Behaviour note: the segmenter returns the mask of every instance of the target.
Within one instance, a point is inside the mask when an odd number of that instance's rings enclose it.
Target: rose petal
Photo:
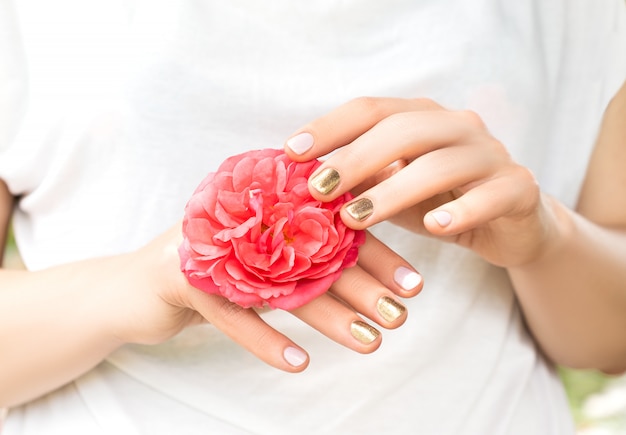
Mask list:
[[[317,280],[300,280],[292,294],[277,296],[267,301],[270,307],[275,308],[279,308],[285,310],[291,310],[299,307],[311,301],[326,292],[335,281],[340,277],[340,273],[336,273]]]
[[[182,270],[191,284],[209,293],[217,293],[245,307],[268,305],[272,307],[291,309],[304,304],[326,291],[339,276],[344,268],[356,264],[359,246],[365,241],[364,232],[351,230],[340,220],[340,207],[353,197],[347,193],[328,203],[317,201],[309,194],[307,182],[310,175],[321,163],[315,160],[303,163],[293,162],[283,151],[269,149],[250,152],[231,157],[222,163],[216,173],[209,174],[195,190],[186,207],[183,223],[183,242],[179,249]]]
[[[242,191],[247,188],[251,186],[253,179],[253,170],[256,164],[255,160],[251,158],[244,158],[235,165],[232,171],[232,190],[236,192]]]

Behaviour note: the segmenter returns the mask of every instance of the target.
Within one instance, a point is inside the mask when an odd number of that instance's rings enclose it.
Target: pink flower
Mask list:
[[[266,305],[287,310],[301,306],[325,292],[339,277],[343,269],[356,264],[359,246],[365,241],[365,233],[347,228],[338,215],[341,205],[353,198],[348,192],[332,202],[323,203],[314,199],[308,191],[307,179],[320,164],[315,160],[303,163],[292,162],[283,151],[271,149],[252,151],[228,158],[215,173],[211,173],[201,182],[186,206],[183,227],[184,240],[179,249],[181,268],[191,285],[208,293],[219,294],[244,307],[261,307]]]

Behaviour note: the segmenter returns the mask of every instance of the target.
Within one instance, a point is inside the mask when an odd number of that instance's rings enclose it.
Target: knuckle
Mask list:
[[[323,301],[318,298],[320,303],[316,305],[315,310],[315,314],[318,318],[321,323],[329,325],[333,323],[337,318],[339,314],[337,302],[334,298],[324,298]]]
[[[423,97],[419,97],[421,98],[416,98],[412,99],[413,104],[418,108],[422,110],[442,110],[443,108],[442,106],[435,101],[429,98]]]
[[[228,322],[236,322],[239,317],[244,313],[246,309],[235,303],[231,302],[224,298],[219,304],[217,308],[217,315],[225,321]]]
[[[528,168],[524,166],[520,165],[516,165],[514,171],[514,176],[525,184],[532,187],[538,191],[539,189],[539,184],[533,172]]]
[[[378,120],[382,119],[388,116],[389,112],[388,106],[383,98],[366,96],[354,98],[351,103],[359,111],[367,114],[370,118]]]
[[[291,311],[292,313],[311,324],[328,325],[333,323],[333,320],[337,318],[338,312],[335,304],[338,302],[334,296],[323,294],[303,306]],[[338,281],[333,284],[329,290],[330,293],[335,293],[334,289],[343,278],[343,275]]]
[[[396,140],[401,141],[408,141],[410,142],[415,133],[416,120],[414,112],[398,112],[390,115],[381,121],[381,125],[384,125],[389,131],[393,131],[396,136]]]
[[[413,125],[415,121],[414,117],[414,113],[410,112],[400,112],[389,115],[383,122],[389,123],[395,128],[403,131],[408,129]]]
[[[468,125],[474,129],[487,130],[484,122],[480,115],[476,112],[472,110],[462,110],[456,112],[457,116],[461,119],[461,121]]]
[[[473,143],[478,145],[482,151],[482,155],[486,161],[490,162],[493,165],[501,165],[510,166],[513,161],[508,149],[498,140],[492,136],[479,135]]]
[[[368,291],[368,287],[366,283],[361,274],[353,273],[354,274],[349,274],[346,278],[344,285],[346,285],[346,288],[350,289],[344,297],[346,299],[350,299],[350,296],[357,295],[361,296]]]
[[[255,341],[256,345],[255,347],[258,352],[264,353],[270,351],[276,344],[276,337],[273,330],[268,327],[261,330],[257,331],[258,334]]]
[[[515,183],[519,200],[516,203],[516,211],[519,212],[527,211],[532,212],[540,201],[541,192],[539,184],[533,172],[529,169],[521,165],[516,165],[513,169],[511,174],[511,180],[516,180]]]
[[[355,146],[346,146],[342,151],[341,155],[342,159],[345,163],[346,168],[361,168],[366,166],[368,162],[367,156],[363,154],[362,150]]]

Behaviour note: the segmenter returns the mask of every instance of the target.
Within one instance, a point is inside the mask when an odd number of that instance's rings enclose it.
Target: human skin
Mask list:
[[[490,262],[507,270],[529,327],[539,345],[554,362],[576,368],[595,368],[612,374],[626,371],[626,122],[626,88],[624,84],[607,109],[576,209],[572,210],[543,192],[530,171],[512,160],[504,145],[490,135],[477,113],[448,111],[432,101],[380,98],[362,98],[354,100],[299,129],[287,142],[286,149],[295,160],[306,160],[337,150],[311,177],[310,192],[320,200],[330,200],[348,190],[361,192],[354,202],[343,207],[341,215],[348,226],[360,230],[383,220],[390,220],[412,231],[466,247]],[[332,167],[340,180],[330,193],[317,191],[319,180],[314,177]],[[295,142],[297,153],[289,148]]]
[[[306,160],[339,149],[319,170],[334,167],[340,175],[340,183],[327,195],[310,188],[317,198],[327,201],[350,189],[372,202],[372,213],[362,220],[355,220],[345,207],[341,214],[347,225],[360,230],[386,218],[411,230],[466,247],[492,263],[507,269],[529,326],[538,343],[553,361],[573,367],[592,367],[613,373],[626,370],[626,204],[626,182],[623,165],[626,160],[626,132],[622,121],[626,116],[626,90],[622,88],[607,110],[576,211],[541,192],[531,172],[513,161],[502,144],[490,135],[475,112],[448,112],[432,101],[364,98],[355,100],[299,129],[314,139],[309,150],[297,154],[287,149],[295,160]],[[309,356],[298,366],[288,364],[284,350],[302,348],[264,323],[255,311],[242,309],[218,296],[201,293],[187,284],[179,271],[176,249],[180,241],[180,227],[176,225],[137,252],[64,265],[37,272],[0,271],[0,346],[11,357],[0,359],[0,405],[10,406],[30,400],[78,377],[123,343],[160,343],[188,326],[208,321],[268,364],[291,373],[305,370]],[[421,284],[406,292],[393,279],[393,271],[409,265],[371,237],[362,248],[359,266],[346,271],[331,291],[350,305],[346,307],[327,294],[292,313],[338,342],[358,352],[373,352],[380,344],[380,336],[367,344],[355,340],[349,329],[360,313],[390,329],[403,323],[406,313],[389,323],[374,308],[381,295],[411,297],[421,290]],[[14,200],[0,182],[0,225],[6,228]],[[421,189],[405,189],[409,184]]]
[[[11,407],[30,401],[71,381],[101,362],[109,353],[126,343],[157,344],[171,338],[186,327],[209,322],[267,364],[288,372],[299,372],[306,369],[310,359],[306,351],[280,332],[266,324],[255,310],[242,308],[220,296],[206,294],[189,285],[179,268],[178,247],[182,240],[180,221],[144,247],[129,253],[65,264],[34,272],[23,270],[0,270],[0,386],[0,407]],[[399,327],[406,320],[407,312],[397,298],[414,296],[422,289],[421,277],[399,256],[369,234],[366,243],[361,246],[358,265],[345,270],[328,292],[292,312],[296,316],[333,340],[357,352],[370,354],[380,346],[382,338],[379,331],[364,322],[363,316],[388,329]],[[6,238],[6,230],[14,201],[5,184],[0,181],[0,238]],[[393,277],[398,269],[412,276],[411,288],[405,289]],[[381,299],[394,301],[391,312]]]

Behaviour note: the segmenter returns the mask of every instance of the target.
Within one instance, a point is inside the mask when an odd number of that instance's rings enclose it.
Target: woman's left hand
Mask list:
[[[459,244],[474,251],[491,263],[506,267],[527,263],[540,256],[550,237],[548,214],[534,176],[529,170],[513,161],[503,144],[491,135],[478,115],[470,111],[449,111],[432,101],[423,99],[361,98],[351,101],[303,127],[287,141],[285,149],[294,160],[303,161],[325,155],[336,150],[313,175],[309,182],[311,192],[317,199],[328,201],[349,190],[359,195],[342,209],[342,219],[351,228],[361,229],[388,219],[419,234],[426,234]]]

